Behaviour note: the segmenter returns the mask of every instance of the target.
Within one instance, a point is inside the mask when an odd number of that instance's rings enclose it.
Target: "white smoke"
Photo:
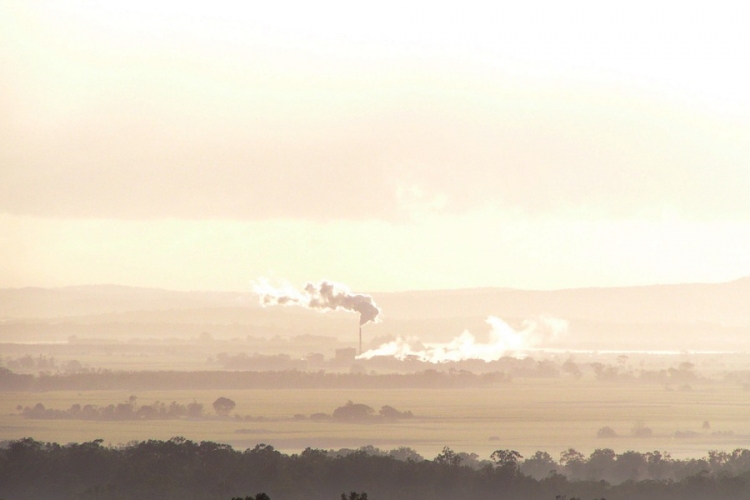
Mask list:
[[[261,305],[265,306],[278,305],[288,306],[293,305],[319,310],[344,310],[360,313],[360,326],[370,322],[378,322],[381,312],[370,295],[353,294],[347,286],[339,283],[324,281],[317,284],[307,283],[301,291],[288,284],[275,287],[271,285],[263,278],[253,283],[253,290],[259,297]]]
[[[448,343],[421,343],[416,337],[400,338],[363,353],[357,358],[362,359],[369,359],[380,356],[394,357],[399,360],[416,359],[424,362],[435,363],[452,362],[473,359],[488,361],[495,361],[506,355],[518,354],[531,348],[553,341],[566,332],[568,327],[567,321],[549,316],[541,316],[534,320],[524,320],[521,330],[515,330],[499,317],[489,316],[486,321],[491,326],[488,343],[478,342],[470,332],[466,331]]]

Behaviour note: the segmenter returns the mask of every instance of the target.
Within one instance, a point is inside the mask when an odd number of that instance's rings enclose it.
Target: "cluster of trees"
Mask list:
[[[532,378],[555,378],[560,376],[560,364],[550,360],[537,360],[531,357],[521,359],[509,356],[505,356],[497,360],[488,362],[481,359],[471,359],[447,362],[439,365],[441,369],[482,374],[503,374],[507,377]],[[404,372],[416,372],[424,370],[425,362],[414,356],[402,360],[387,356],[369,358],[356,361],[364,371]]]
[[[511,377],[499,372],[477,374],[465,371],[450,370],[442,371],[430,369],[408,374],[383,374],[308,372],[295,370],[279,371],[121,371],[103,370],[73,373],[46,374],[32,375],[15,373],[6,368],[0,368],[0,391],[109,390],[148,390],[199,389],[218,390],[241,389],[308,388],[316,389],[365,388],[381,389],[390,388],[438,388],[461,387],[484,387],[509,382]]]
[[[125,402],[103,406],[74,404],[67,410],[47,408],[41,403],[28,407],[16,407],[25,418],[38,419],[67,419],[90,420],[152,420],[159,419],[163,420],[172,419],[200,419],[209,417],[204,412],[204,405],[195,401],[186,405],[180,404],[174,401],[169,404],[157,401],[149,405],[138,405],[136,396],[130,396]],[[235,402],[225,397],[219,397],[212,405],[218,417],[227,417],[235,406]]]
[[[653,430],[645,425],[642,421],[637,421],[631,430],[631,436],[638,438],[651,438],[653,435]],[[620,436],[612,427],[606,426],[599,429],[596,434],[598,438],[614,438]],[[706,421],[703,425],[707,425]]]
[[[173,401],[168,404],[158,401],[151,404],[138,405],[136,396],[131,396],[122,403],[103,406],[74,404],[67,409],[46,408],[41,402],[31,406],[21,407],[20,405],[16,408],[24,418],[38,419],[115,420],[144,420],[197,419],[211,418],[204,412],[204,405],[195,401],[185,405]],[[412,411],[400,411],[386,404],[377,412],[370,406],[349,401],[344,405],[336,408],[331,415],[323,413],[316,413],[309,416],[310,420],[370,423],[414,418]],[[219,397],[211,405],[219,418],[228,418],[237,404],[227,397]],[[264,417],[242,416],[236,413],[233,417],[237,420],[265,421]],[[296,420],[309,418],[304,415],[299,414],[292,417]]]
[[[704,421],[702,427],[702,432],[690,430],[676,430],[672,436],[676,439],[691,439],[707,435],[710,430],[710,422]],[[653,430],[645,425],[641,422],[637,422],[630,432],[630,436],[638,438],[651,438],[653,435]],[[616,430],[609,426],[606,426],[599,429],[595,435],[599,438],[615,438],[621,435]],[[715,431],[710,433],[711,436],[722,438],[734,436],[734,431]]]
[[[341,500],[369,500],[366,492],[359,493],[357,492],[350,492],[348,497],[346,493],[341,493]],[[237,497],[233,497],[232,500],[270,500],[270,497],[266,493],[262,492],[253,496]]]
[[[690,384],[706,380],[697,373],[694,369],[694,364],[689,362],[683,362],[678,365],[679,366],[656,370],[649,370],[643,369],[635,371],[622,366],[612,365],[607,365],[599,362],[595,362],[590,365],[597,380],[609,382],[639,382],[657,384],[673,385],[681,389],[690,389]]]
[[[374,408],[364,404],[348,401],[346,404],[335,409],[332,415],[332,419],[340,421],[361,422],[372,422],[413,418],[412,411],[400,411],[388,405],[382,407],[376,415]]]
[[[56,370],[58,367],[54,357],[48,357],[41,354],[35,357],[28,354],[15,358],[7,358],[3,360],[8,367],[15,370]]]
[[[120,447],[103,446],[101,440],[63,445],[26,439],[4,443],[0,448],[0,497],[22,500],[44,498],[86,499],[101,498],[137,499],[224,500],[236,498],[259,500],[328,500],[338,498],[342,492],[366,491],[372,499],[406,498],[413,500],[447,498],[479,500],[502,499],[550,500],[556,498],[627,500],[735,500],[750,497],[750,450],[737,450],[731,453],[713,452],[703,459],[675,460],[663,453],[640,454],[635,452],[615,453],[611,450],[597,450],[587,458],[574,450],[567,450],[557,462],[544,452],[538,452],[526,460],[514,450],[497,450],[489,458],[472,467],[466,466],[462,455],[446,448],[432,460],[399,459],[383,453],[369,453],[365,450],[333,455],[328,452],[309,448],[298,454],[286,455],[263,443],[240,452],[227,445],[204,441],[199,443],[179,438],[163,441],[144,441]],[[363,500],[365,494],[356,494],[357,500]],[[546,469],[543,478],[536,473]]]
[[[34,384],[35,376],[28,374],[19,374],[14,372],[7,368],[0,367],[0,390],[11,391],[19,391],[30,390]]]

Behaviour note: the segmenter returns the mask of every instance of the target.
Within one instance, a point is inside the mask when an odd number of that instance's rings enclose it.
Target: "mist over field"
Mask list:
[[[425,342],[448,342],[466,331],[485,342],[491,329],[486,323],[488,316],[499,318],[519,331],[524,329],[523,323],[547,317],[565,322],[565,333],[552,335],[533,347],[544,348],[608,350],[668,350],[746,351],[750,334],[750,277],[725,283],[572,289],[545,291],[482,288],[478,289],[378,293],[370,294],[382,311],[381,321],[364,325],[364,339],[368,346],[379,339],[418,337]],[[4,341],[29,342],[60,342],[72,335],[120,340],[143,337],[188,339],[206,332],[217,340],[244,339],[249,336],[265,338],[319,335],[352,346],[357,342],[359,315],[331,308],[322,315],[301,307],[263,307],[258,294],[250,290],[234,292],[187,292],[114,286],[79,286],[54,289],[28,288],[0,289],[0,333]]]
[[[738,2],[499,2],[269,2],[33,2],[11,0],[0,2],[0,499],[387,500],[391,499],[724,500],[750,498],[750,96],[748,6]]]
[[[350,291],[341,284],[290,288],[284,293],[269,287],[246,292],[187,292],[105,285],[56,288],[0,289],[0,416],[2,475],[19,447],[35,447],[41,468],[48,449],[21,439],[30,436],[43,442],[95,443],[95,450],[127,450],[129,446],[191,446],[192,442],[249,451],[268,444],[282,454],[306,460],[312,450],[321,450],[332,467],[349,455],[442,463],[477,471],[488,466],[499,473],[544,482],[552,469],[561,475],[556,493],[578,490],[601,494],[580,481],[601,477],[615,488],[629,480],[685,481],[705,468],[718,475],[743,470],[738,453],[750,444],[750,430],[745,417],[750,408],[747,335],[750,330],[750,283],[747,278],[726,283],[543,291],[480,289],[366,294]],[[285,499],[290,494],[259,478],[250,483]],[[378,322],[362,322],[359,306],[377,311]],[[320,492],[344,486],[334,481],[318,486]],[[136,495],[147,499],[154,492],[137,490]],[[348,482],[344,491],[365,489]],[[121,482],[113,468],[112,485]],[[371,484],[369,492],[386,492]],[[357,345],[362,327],[363,350]],[[421,483],[423,494],[433,487]]]

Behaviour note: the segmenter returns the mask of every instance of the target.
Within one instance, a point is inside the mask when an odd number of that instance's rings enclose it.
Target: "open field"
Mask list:
[[[150,404],[157,401],[186,404],[195,400],[212,414],[211,403],[219,396],[229,397],[238,404],[232,413],[265,417],[264,421],[238,421],[233,419],[121,421],[35,420],[22,418],[15,407],[42,403],[48,408],[68,409],[74,403],[105,406],[124,402],[132,393],[121,391],[3,393],[0,402],[0,439],[14,439],[27,436],[46,441],[67,442],[100,439],[113,445],[133,440],[168,439],[174,436],[228,443],[242,449],[264,442],[286,452],[297,452],[308,446],[320,448],[358,447],[369,444],[385,449],[409,446],[431,459],[446,445],[457,451],[473,452],[485,459],[494,449],[505,448],[515,449],[527,456],[537,450],[546,450],[556,457],[561,450],[572,447],[586,454],[597,448],[612,448],[619,452],[631,449],[639,451],[666,450],[676,457],[703,456],[710,449],[730,450],[750,446],[750,392],[717,384],[694,385],[692,391],[669,391],[660,386],[613,385],[587,380],[554,379],[550,380],[517,380],[502,387],[490,389],[409,390],[278,390],[138,392],[138,404]],[[356,424],[292,419],[295,414],[330,413],[348,400],[366,404],[377,410],[384,405],[414,412],[415,418],[391,423]],[[638,423],[653,430],[652,437],[634,437],[631,430]],[[605,426],[612,427],[619,435],[612,438],[596,438],[597,430]],[[689,438],[674,437],[678,433],[694,432]],[[710,423],[710,429],[703,429],[704,420]]]

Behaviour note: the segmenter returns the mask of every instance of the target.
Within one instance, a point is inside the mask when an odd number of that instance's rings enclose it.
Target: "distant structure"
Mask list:
[[[338,363],[350,363],[354,361],[358,351],[354,348],[342,348],[335,350],[335,361]]]
[[[309,353],[304,358],[307,363],[318,366],[319,365],[323,365],[325,361],[325,356],[321,353]]]
[[[305,361],[309,367],[317,367],[325,365],[325,356],[318,352],[312,352],[305,356]]]

